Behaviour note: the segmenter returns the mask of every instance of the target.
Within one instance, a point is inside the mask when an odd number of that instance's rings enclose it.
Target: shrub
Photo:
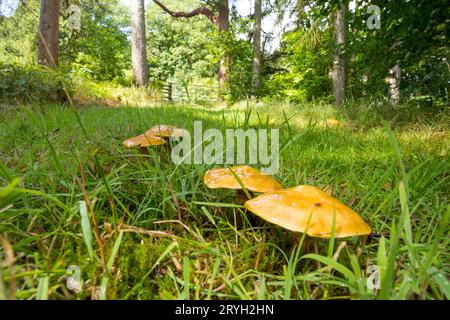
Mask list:
[[[34,65],[28,66],[13,64],[0,63],[0,100],[3,102],[20,102],[43,101],[52,101],[65,102],[65,96],[63,88],[70,89],[70,81],[62,74],[50,69]]]

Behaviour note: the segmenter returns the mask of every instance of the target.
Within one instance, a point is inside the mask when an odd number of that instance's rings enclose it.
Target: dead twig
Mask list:
[[[148,230],[143,228],[125,225],[122,225],[119,229],[120,231],[148,235],[154,237],[176,237],[176,236],[168,232],[162,231]]]
[[[184,229],[190,233],[191,233],[191,229],[190,231],[189,227],[179,220],[162,220],[158,221],[156,221],[152,222],[155,224],[172,223],[176,223],[182,225]]]

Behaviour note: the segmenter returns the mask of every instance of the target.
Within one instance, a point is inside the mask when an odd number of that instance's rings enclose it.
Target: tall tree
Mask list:
[[[339,106],[343,104],[345,100],[345,60],[344,56],[345,34],[345,21],[346,5],[340,0],[337,9],[334,14],[333,18],[334,32],[335,44],[334,63],[332,75],[333,85],[333,93],[336,105]]]
[[[221,36],[225,36],[229,29],[229,4],[228,0],[221,0],[218,6],[218,15],[216,19],[216,23],[215,23],[218,28],[219,32]],[[218,79],[219,93],[221,93],[225,90],[226,84],[228,77],[228,64],[229,62],[227,57],[222,57],[219,62]]]
[[[157,0],[153,0],[154,3],[158,5],[161,9],[173,17],[178,18],[190,18],[195,16],[202,15],[208,18],[217,28],[220,33],[227,33],[229,29],[229,13],[230,13],[228,0],[219,0],[214,2],[214,7],[212,10],[206,6],[202,6],[188,12],[173,11],[169,9],[163,4]],[[228,61],[227,57],[222,57],[219,62],[218,77],[219,93],[223,92],[226,86],[226,82],[228,78],[228,66],[227,68]]]
[[[133,80],[135,85],[138,86],[143,87],[147,86],[149,76],[147,58],[146,45],[145,22],[145,13],[144,0],[133,0],[131,7],[131,20],[132,34],[131,38],[132,50],[132,58]]]
[[[60,4],[60,0],[41,0],[39,34],[38,60],[40,64],[52,68],[56,68],[58,64],[59,50],[59,46],[58,42],[59,38],[59,22]]]
[[[252,86],[252,93],[255,98],[258,93],[260,87],[261,81],[260,75],[261,75],[262,58],[261,47],[261,33],[262,11],[262,0],[255,0],[254,15],[255,23],[254,21],[253,40],[253,46],[254,52],[253,63]]]
[[[305,13],[304,4],[304,0],[297,0],[297,25],[299,29],[305,25]]]

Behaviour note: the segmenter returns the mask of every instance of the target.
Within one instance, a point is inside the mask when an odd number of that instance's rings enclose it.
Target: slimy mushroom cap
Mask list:
[[[241,181],[245,188],[251,191],[258,192],[267,192],[282,189],[282,187],[277,180],[270,176],[262,173],[256,169],[246,165],[242,165],[240,166],[235,166],[231,168],[218,168],[207,171],[204,177],[204,182],[207,187],[213,189],[219,188],[234,189],[242,189],[242,187],[231,171],[231,169]]]
[[[178,128],[174,126],[168,125],[160,125],[152,127],[148,130],[147,130],[145,134],[159,137],[164,138],[168,138],[183,137],[189,135],[189,133],[186,129]]]
[[[302,185],[296,187],[270,192],[259,196],[246,202],[244,207],[265,220],[292,231],[305,233],[314,237],[329,238],[332,236],[333,224],[333,218],[335,214],[335,238],[341,238],[353,236],[367,235],[371,233],[371,228],[356,212],[329,195],[318,188],[306,185]]]
[[[166,141],[160,137],[145,134],[141,134],[141,135],[128,139],[122,143],[127,148],[140,147],[144,147],[161,145],[166,144]]]

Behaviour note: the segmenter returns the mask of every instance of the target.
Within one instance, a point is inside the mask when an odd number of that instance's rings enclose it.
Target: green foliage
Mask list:
[[[253,48],[249,42],[238,38],[236,34],[232,31],[225,35],[219,35],[215,42],[218,48],[222,48],[220,55],[227,58],[228,74],[227,88],[225,94],[225,100],[231,103],[233,103],[250,98],[252,79],[252,68]]]
[[[372,1],[368,3],[359,3],[354,14],[348,14],[349,28],[346,50],[348,65],[349,93],[355,98],[366,98],[370,96],[386,97],[388,84],[385,80],[390,69],[399,61],[402,73],[400,88],[402,97],[405,101],[415,100],[424,102],[430,105],[443,105],[448,98],[448,84],[450,80],[450,71],[447,60],[450,55],[450,50],[448,46],[449,22],[449,10],[446,0],[431,1],[414,0],[410,1]],[[365,23],[368,17],[367,11],[368,5],[378,5],[381,10],[381,29],[369,30]]]
[[[349,100],[371,100],[382,104],[387,100],[388,86],[386,79],[390,70],[398,60],[402,71],[400,88],[402,100],[427,106],[446,106],[448,102],[448,85],[450,81],[450,69],[448,63],[450,52],[448,44],[450,10],[444,0],[429,1],[421,0],[382,1],[375,0],[370,2],[357,2],[356,10],[346,14],[347,30],[344,54],[346,62],[346,93]],[[191,18],[173,18],[153,4],[148,6],[146,19],[150,75],[157,84],[169,80],[176,82],[180,92],[184,91],[189,100],[196,95],[191,88],[199,82],[204,83],[216,78],[219,59],[227,56],[228,87],[223,97],[231,103],[248,98],[251,92],[252,52],[251,40],[252,16],[238,16],[232,2],[230,17],[230,30],[227,35],[219,34],[213,24],[203,15]],[[260,95],[268,100],[283,100],[295,102],[323,100],[327,102],[331,100],[331,87],[330,74],[333,58],[332,15],[339,1],[303,1],[279,0],[264,4],[264,15],[271,13],[280,21],[285,12],[299,11],[298,4],[302,3],[307,8],[292,26],[283,32],[281,47],[274,52],[264,52],[263,77]],[[74,77],[131,86],[130,19],[128,9],[117,0],[64,0],[61,7],[60,30],[60,72]],[[40,4],[38,0],[20,1],[16,12],[10,17],[0,17],[0,63],[11,65],[35,65],[37,61],[37,34]],[[163,3],[174,11],[186,11],[204,4],[214,12],[219,2],[194,0],[184,1],[168,0]],[[70,31],[67,25],[67,7],[73,3],[81,8],[81,31]],[[366,25],[368,5],[378,5],[381,9],[381,30],[370,30]],[[270,41],[270,31],[263,32],[263,41]],[[8,95],[23,91],[23,83],[19,81],[19,87]],[[210,88],[211,96],[218,91]]]
[[[243,35],[247,33],[249,28],[251,27],[249,19],[244,17],[239,16],[232,11],[228,33],[220,32],[216,29],[213,35],[212,41],[209,44],[209,49],[214,59],[213,61],[218,65],[220,60],[224,58],[228,77],[225,90],[222,94],[225,101],[233,103],[250,98],[251,91],[252,79],[253,48],[251,42],[246,39],[243,39]]]
[[[131,67],[131,54],[130,43],[127,37],[127,28],[129,28],[129,19],[127,9],[122,6],[119,0],[109,1],[82,0],[78,1],[66,1],[61,8],[64,14],[70,4],[76,4],[80,6],[81,10],[81,31],[73,31],[68,29],[67,25],[63,24],[60,31],[60,48],[61,52],[60,57],[61,67],[66,69],[75,76],[81,76],[100,81],[113,81],[123,84],[127,84],[127,80],[123,71]]]
[[[431,2],[422,0],[402,1],[385,1],[358,2],[355,12],[348,11],[346,16],[347,28],[344,52],[346,68],[346,94],[351,99],[375,99],[382,102],[387,100],[388,86],[386,80],[390,69],[399,61],[402,75],[400,89],[402,99],[429,105],[445,105],[448,101],[448,85],[450,81],[450,69],[448,65],[448,58],[450,54],[448,43],[449,21],[448,17],[450,12],[445,0],[440,0]],[[317,1],[312,4],[305,0],[308,7],[296,29],[284,33],[281,48],[268,58],[271,63],[266,64],[266,76],[268,80],[265,87],[264,95],[294,101],[301,101],[319,98],[327,100],[331,94],[331,85],[328,75],[332,68],[332,63],[334,47],[332,33],[332,15],[339,1]],[[381,29],[370,30],[365,23],[370,16],[367,12],[370,5],[378,5],[381,10]],[[281,4],[291,4],[282,0]]]
[[[37,63],[37,39],[36,37],[38,28],[39,6],[39,0],[28,0],[25,5],[22,1],[18,6],[13,16],[9,17],[0,16],[0,62],[7,63],[33,64]]]
[[[50,69],[32,65],[26,66],[19,64],[8,64],[0,62],[0,99],[4,101],[30,102],[33,101],[60,101],[65,98],[63,88],[70,90],[72,86],[68,78],[62,74]]]
[[[230,31],[226,33],[219,33],[216,27],[204,16],[200,16],[189,18],[172,18],[156,6],[151,6],[147,11],[147,43],[151,76],[159,80],[172,80],[186,88],[185,91],[190,91],[189,87],[190,83],[201,82],[199,78],[217,78],[218,62],[225,57],[228,70],[228,82],[224,98],[230,103],[248,98],[251,86],[252,59],[253,55],[252,46],[248,41],[239,39],[239,34],[245,32],[244,28],[248,27],[244,19],[236,18],[231,21]],[[176,1],[165,1],[165,5],[172,10],[181,11],[200,5],[199,1],[193,0],[184,2]],[[212,7],[217,3],[211,3]]]
[[[131,74],[126,70],[130,68],[130,46],[127,36],[129,21],[127,10],[118,1],[97,1],[91,0],[71,1],[62,1],[60,24],[60,65],[57,71],[50,70],[37,65],[37,34],[39,15],[39,1],[33,0],[20,3],[14,15],[10,17],[0,17],[1,32],[3,37],[0,41],[0,98],[5,101],[66,101],[64,89],[74,94],[78,101],[85,103],[97,103],[116,104],[123,100],[123,104],[131,103],[136,104],[148,99],[149,93],[132,91],[122,85],[131,85]],[[78,5],[81,9],[81,28],[80,32],[69,30],[67,24],[67,7],[71,4]]]
[[[320,30],[317,26],[317,29],[315,33],[305,30],[297,30],[284,34],[281,49],[282,53],[273,65],[266,67],[266,73],[268,78],[263,91],[268,96],[282,100],[297,102],[301,102],[316,99],[322,99],[326,101],[330,100],[331,88],[331,81],[329,77],[329,73],[332,63],[328,48],[330,36],[329,32]],[[270,75],[271,68],[278,70]]]
[[[153,5],[148,8],[146,14],[147,48],[150,72],[151,77],[157,80],[171,80],[186,86],[196,78],[209,77],[214,77],[216,68],[211,54],[209,50],[209,45],[214,31],[214,27],[210,21],[203,16],[199,16],[191,18],[173,18],[162,11],[159,7]],[[172,10],[185,10],[199,3],[197,1],[166,1],[163,3]]]

